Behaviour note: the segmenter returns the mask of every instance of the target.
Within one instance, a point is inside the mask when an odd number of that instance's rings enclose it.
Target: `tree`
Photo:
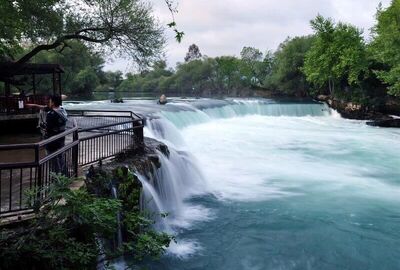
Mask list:
[[[21,42],[26,40],[32,43],[37,42],[50,36],[54,36],[62,27],[63,22],[61,6],[57,5],[62,1],[58,0],[39,0],[35,1],[23,0],[17,0],[15,1],[1,1],[0,10],[0,56],[5,60],[11,58],[16,54],[22,52]]]
[[[384,65],[383,69],[375,70],[378,77],[389,86],[389,93],[393,95],[400,96],[400,14],[400,0],[393,0],[390,6],[386,9],[379,8],[376,16],[377,20],[377,24],[373,29],[374,39],[371,45],[371,53],[375,59]]]
[[[158,94],[163,93],[167,91],[169,87],[165,85],[165,80],[170,77],[173,73],[167,69],[167,65],[164,59],[156,62],[152,65],[152,69],[147,71],[140,74],[127,74],[127,79],[123,80],[117,87],[117,91],[134,92],[139,92],[143,91],[152,94]],[[163,85],[162,90],[160,85]]]
[[[189,62],[193,60],[199,59],[203,56],[202,55],[199,48],[196,44],[192,44],[189,48],[187,53],[184,59],[186,61],[184,62]]]
[[[264,87],[271,89],[280,91],[287,94],[293,94],[297,96],[306,96],[309,89],[309,85],[306,80],[306,78],[302,71],[306,54],[310,48],[313,40],[313,36],[305,36],[301,37],[289,38],[280,44],[278,50],[275,52],[273,62],[271,73],[267,75],[264,81]]]
[[[215,58],[217,64],[216,75],[215,80],[220,88],[226,90],[226,94],[230,96],[230,90],[244,88],[250,85],[247,77],[241,73],[241,60],[235,57],[231,56],[223,56]]]
[[[79,81],[82,81],[82,74],[90,74],[93,81],[96,81],[100,84],[104,84],[108,83],[106,76],[106,72],[102,71],[104,60],[99,53],[93,53],[93,52],[81,42],[75,40],[68,43],[68,46],[62,52],[50,51],[43,51],[36,55],[33,62],[40,63],[57,63],[62,65],[65,72],[62,78],[62,91],[68,95],[73,94],[77,95],[84,94],[84,96],[89,96],[92,94],[87,92],[94,90],[94,88],[86,89],[82,92],[76,90],[77,83],[76,80],[79,73],[81,73]],[[51,89],[51,82],[49,76],[45,76],[37,81],[39,91]],[[97,78],[93,80],[93,72]],[[94,86],[98,84],[90,84]],[[92,72],[88,72],[89,69]],[[26,91],[28,94],[29,90]]]
[[[98,78],[95,72],[91,67],[87,67],[79,72],[73,80],[71,86],[71,91],[70,91],[72,95],[84,97],[91,97],[93,92],[97,86],[98,86],[99,82]]]
[[[11,58],[15,57],[15,52],[19,50],[24,43],[30,46],[31,50],[17,60],[17,63],[23,63],[28,61],[39,52],[45,50],[58,49],[62,50],[72,40],[80,40],[96,51],[106,52],[110,55],[123,55],[142,65],[146,65],[157,57],[161,50],[164,43],[163,31],[153,16],[151,7],[148,3],[137,0],[115,0],[111,1],[99,0],[88,1],[84,0],[69,1],[61,0],[41,0],[37,1],[18,0],[14,1],[2,1],[0,8],[0,14],[2,18],[0,25],[0,32],[3,36],[0,40],[0,53]]]
[[[259,72],[262,68],[260,69],[261,64],[263,59],[263,53],[259,50],[255,48],[251,47],[244,47],[240,53],[242,62],[241,63],[241,74],[246,77],[246,78],[249,82],[251,85],[255,85],[259,84],[262,79]]]
[[[319,15],[311,21],[311,25],[315,32],[315,38],[309,51],[307,52],[303,69],[308,81],[314,84],[318,87],[323,87],[328,86],[330,94],[334,94],[336,85],[342,84],[351,85],[358,85],[362,79],[361,77],[367,70],[367,65],[366,48],[365,43],[362,37],[362,32],[352,25],[341,23],[336,24],[330,19],[326,19]]]
[[[240,54],[242,60],[246,61],[247,62],[252,62],[261,61],[263,57],[263,55],[261,51],[255,48],[251,47],[243,47],[243,48]]]

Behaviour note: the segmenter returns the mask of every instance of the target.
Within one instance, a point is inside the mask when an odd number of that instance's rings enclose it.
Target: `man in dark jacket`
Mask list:
[[[67,114],[65,110],[61,105],[61,96],[52,96],[49,101],[49,106],[48,106],[50,110],[47,112],[46,119],[45,134],[45,138],[49,138],[53,136],[57,135],[65,131],[66,129],[67,118]],[[46,148],[49,154],[54,152],[61,148],[65,145],[65,136],[47,145]]]
[[[54,95],[49,98],[48,106],[39,105],[35,104],[27,104],[26,107],[31,108],[36,108],[41,109],[42,118],[42,123],[40,123],[40,126],[43,131],[44,139],[47,139],[57,135],[65,131],[67,122],[67,114],[65,110],[61,105],[62,104],[62,100],[61,96]],[[65,169],[64,154],[62,153],[51,159],[53,160],[51,162],[52,171],[58,173],[63,173]],[[53,153],[62,148],[65,144],[65,136],[46,145],[46,151],[48,155]]]

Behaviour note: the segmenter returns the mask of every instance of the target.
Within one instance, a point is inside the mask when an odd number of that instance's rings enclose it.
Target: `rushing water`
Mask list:
[[[282,104],[257,100],[249,101],[231,101],[224,103],[209,100],[190,104],[179,102],[153,114],[144,135],[155,137],[167,143],[172,151],[171,157],[162,159],[162,168],[151,187],[146,189],[147,197],[154,197],[157,207],[172,214],[165,221],[164,229],[176,234],[178,241],[160,261],[147,265],[151,269],[370,269],[400,269],[400,131],[395,129],[383,129],[367,126],[364,122],[345,120],[321,104]]]

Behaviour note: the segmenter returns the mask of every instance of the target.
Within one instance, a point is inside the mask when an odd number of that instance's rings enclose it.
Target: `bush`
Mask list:
[[[172,239],[168,234],[156,232],[151,228],[154,222],[143,215],[139,209],[140,187],[135,180],[132,174],[121,174],[121,170],[117,170],[120,175],[119,180],[123,189],[120,199],[110,198],[110,191],[106,195],[105,188],[110,182],[110,176],[103,173],[97,174],[96,180],[92,181],[98,188],[99,194],[95,195],[83,187],[77,191],[69,188],[73,180],[62,176],[53,176],[54,183],[46,190],[47,198],[37,201],[37,193],[45,190],[31,190],[29,200],[36,209],[36,214],[35,218],[16,228],[2,228],[0,235],[0,269],[94,269],[97,263],[97,257],[101,254],[107,261],[128,253],[132,254],[137,261],[149,256],[156,258],[163,254]],[[124,243],[118,250],[114,250],[112,245],[108,244],[115,237],[118,226],[117,217],[118,213],[122,218],[122,227]]]

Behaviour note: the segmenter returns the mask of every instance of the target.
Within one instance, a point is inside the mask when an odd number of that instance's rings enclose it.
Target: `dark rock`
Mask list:
[[[117,167],[123,166],[128,168],[132,171],[135,171],[150,178],[151,174],[154,170],[154,168],[160,168],[161,164],[158,154],[160,152],[168,157],[169,155],[169,149],[165,144],[154,139],[149,138],[145,137],[144,142],[144,147],[139,151],[136,149],[128,150],[118,155],[116,159],[111,162],[103,165],[103,170],[111,172],[113,170]]]
[[[367,125],[381,127],[387,127],[396,128],[400,128],[400,119],[395,119],[391,118],[393,119],[386,119],[371,121],[367,122]]]
[[[349,102],[342,100],[336,99],[329,96],[321,95],[317,97],[317,101],[327,102],[328,106],[336,110],[340,113],[343,118],[359,120],[372,120],[376,121],[381,120],[390,120],[393,118],[388,115],[379,111],[378,111],[373,108],[366,106],[353,102]]]
[[[111,100],[111,103],[124,103],[123,99],[121,98],[115,98]]]
[[[156,149],[160,151],[162,153],[168,158],[170,154],[169,150],[167,146],[168,145],[162,144],[161,143],[157,145]]]

